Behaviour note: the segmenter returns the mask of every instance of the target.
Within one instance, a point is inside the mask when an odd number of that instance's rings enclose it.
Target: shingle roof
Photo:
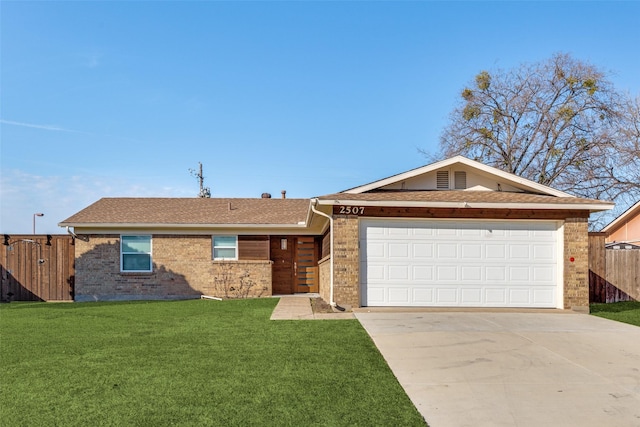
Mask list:
[[[604,201],[574,197],[558,197],[547,195],[524,193],[489,191],[465,191],[457,190],[451,191],[440,190],[436,191],[380,191],[356,194],[338,193],[319,197],[320,200],[344,200],[378,202],[415,202],[436,203],[459,202],[478,203],[511,204],[515,203],[572,205],[607,205],[612,203]]]
[[[297,224],[306,220],[310,201],[307,199],[217,198],[103,198],[60,223],[61,226],[112,224],[173,224],[177,225],[244,224],[263,224],[284,225]]]

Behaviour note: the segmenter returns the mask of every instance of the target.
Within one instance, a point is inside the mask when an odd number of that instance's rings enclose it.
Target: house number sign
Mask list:
[[[340,210],[339,212],[340,214],[353,215],[360,215],[364,214],[365,207],[351,206],[340,206]]]

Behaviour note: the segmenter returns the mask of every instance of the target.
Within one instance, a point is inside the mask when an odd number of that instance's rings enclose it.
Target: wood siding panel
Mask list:
[[[75,273],[74,267],[75,259],[75,248],[73,239],[68,235],[4,235],[4,243],[0,248],[1,275],[0,282],[0,299],[15,301],[73,301]]]
[[[238,258],[241,260],[269,260],[269,236],[238,236]]]
[[[330,249],[331,235],[329,231],[328,230],[322,238],[321,245],[321,252],[320,259],[322,259],[328,256],[330,256]]]

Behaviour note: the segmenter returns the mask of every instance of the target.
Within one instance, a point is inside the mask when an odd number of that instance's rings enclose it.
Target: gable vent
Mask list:
[[[467,187],[466,176],[466,172],[462,171],[455,171],[454,174],[454,188],[457,189],[466,189]]]
[[[449,188],[449,175],[448,171],[437,171],[436,184],[436,188],[439,189],[443,189],[448,190]]]

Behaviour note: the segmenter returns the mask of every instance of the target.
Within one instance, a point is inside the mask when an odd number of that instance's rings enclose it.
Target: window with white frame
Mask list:
[[[231,235],[217,235],[213,237],[213,260],[238,260],[238,241],[237,236]]]
[[[152,272],[152,239],[151,235],[121,235],[121,271],[126,272]]]

